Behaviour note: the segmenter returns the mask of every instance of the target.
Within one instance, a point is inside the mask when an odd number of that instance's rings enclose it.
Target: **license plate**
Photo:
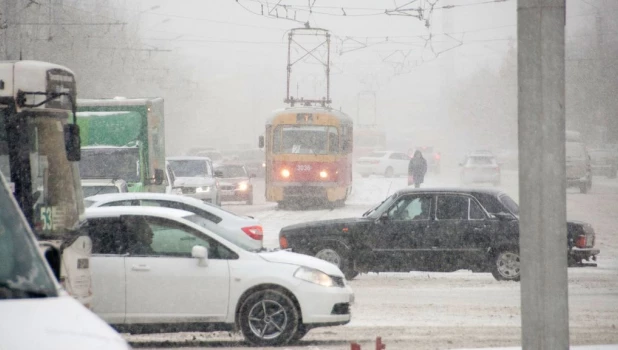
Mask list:
[[[311,165],[297,165],[296,169],[298,170],[296,171],[310,171],[311,169]]]

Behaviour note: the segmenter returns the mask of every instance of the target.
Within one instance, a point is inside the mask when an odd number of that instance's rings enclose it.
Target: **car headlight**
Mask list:
[[[294,277],[312,283],[320,285],[326,287],[333,287],[334,283],[333,279],[325,273],[316,269],[305,267],[301,267],[294,273]]]
[[[202,187],[197,187],[196,190],[197,193],[208,192],[212,191],[211,190],[211,186],[200,186]]]
[[[246,191],[248,188],[248,183],[246,182],[241,182],[237,185],[238,190],[242,191]]]

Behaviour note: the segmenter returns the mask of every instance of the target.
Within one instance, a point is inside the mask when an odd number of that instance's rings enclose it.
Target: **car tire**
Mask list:
[[[322,260],[329,262],[336,266],[342,271],[344,275],[347,280],[351,280],[357,276],[359,272],[354,270],[354,262],[349,256],[348,252],[338,247],[331,245],[326,245],[318,247],[315,251],[315,257]]]
[[[520,260],[519,249],[514,247],[501,248],[492,258],[492,266],[491,271],[494,278],[499,281],[519,281],[521,275]]]
[[[300,324],[296,332],[292,338],[289,343],[296,343],[302,339],[310,330],[310,328],[302,324]]]
[[[583,182],[580,182],[579,186],[580,192],[580,193],[585,194],[587,193],[589,188],[588,183],[587,181]]]
[[[241,331],[245,339],[254,346],[262,346],[266,347],[284,345],[290,342],[294,337],[298,330],[300,322],[300,313],[291,298],[280,291],[275,289],[267,289],[254,292],[245,299],[239,311],[240,322],[239,323]]]
[[[386,168],[385,173],[385,177],[388,178],[392,178],[394,175],[394,169],[390,166]]]

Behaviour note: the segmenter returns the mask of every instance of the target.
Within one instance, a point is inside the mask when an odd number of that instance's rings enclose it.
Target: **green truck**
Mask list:
[[[136,99],[116,98],[112,99],[77,99],[77,123],[80,127],[82,144],[82,158],[80,164],[80,172],[82,179],[106,179],[113,181],[120,179],[126,181],[130,192],[166,192],[165,176],[166,166],[165,160],[164,107],[162,98]]]

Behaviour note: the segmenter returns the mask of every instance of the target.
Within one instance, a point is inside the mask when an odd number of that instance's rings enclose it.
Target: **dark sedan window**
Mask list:
[[[403,220],[407,221],[414,220],[430,220],[431,197],[406,196],[400,199],[394,206],[389,209],[388,214],[389,218],[393,220]]]
[[[470,206],[469,213],[469,218],[472,220],[481,220],[486,218],[484,213],[482,209],[478,203],[472,199],[470,197],[469,202]]]
[[[511,198],[507,195],[504,195],[500,196],[500,201],[511,213],[515,215],[519,215],[519,208],[516,202]]]
[[[451,195],[443,195],[438,197],[436,218],[440,220],[468,220],[468,198],[463,196]]]

